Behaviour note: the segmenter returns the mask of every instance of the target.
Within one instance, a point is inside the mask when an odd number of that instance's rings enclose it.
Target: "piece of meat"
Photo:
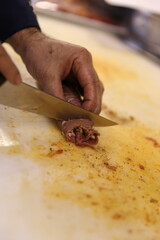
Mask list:
[[[95,130],[93,128],[93,123],[91,120],[87,119],[71,119],[73,120],[63,121],[57,121],[57,124],[60,129],[61,129],[62,133],[68,141],[75,143],[77,145],[82,147],[87,146],[92,146],[97,144],[98,143],[98,139],[99,133]]]
[[[98,143],[98,139],[99,133],[95,130],[93,128],[93,122],[89,119],[85,119],[79,118],[81,119],[69,119],[68,121],[64,120],[61,121],[57,121],[57,125],[60,129],[63,135],[65,136],[66,140],[74,143],[77,145],[82,147],[86,146],[90,146],[90,147],[97,144]],[[81,93],[80,95],[81,90],[78,84],[75,80],[70,78],[63,84],[63,88],[66,101],[82,108],[82,104],[83,100],[81,98]]]

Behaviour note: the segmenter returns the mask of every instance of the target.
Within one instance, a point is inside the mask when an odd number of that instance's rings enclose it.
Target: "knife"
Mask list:
[[[15,85],[6,80],[0,73],[0,104],[19,109],[31,112],[45,116],[57,120],[65,120],[81,118],[88,118],[92,120],[95,126],[109,126],[116,125],[117,123],[98,115],[83,109],[65,101],[54,96],[48,94],[43,91],[36,88],[25,83],[22,83],[18,85]]]

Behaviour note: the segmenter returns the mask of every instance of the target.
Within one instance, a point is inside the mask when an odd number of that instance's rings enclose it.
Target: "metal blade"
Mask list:
[[[64,120],[82,118],[89,118],[93,121],[95,126],[109,126],[116,125],[116,123],[110,120],[83,109],[65,101],[53,96],[46,93],[40,90],[25,83],[22,83],[18,85],[14,85],[7,81],[4,82],[4,83],[0,85],[0,104],[1,104],[15,108],[20,109],[38,114],[51,118],[58,120]]]

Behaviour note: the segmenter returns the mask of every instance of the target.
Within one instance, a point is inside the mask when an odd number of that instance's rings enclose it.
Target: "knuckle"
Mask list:
[[[101,110],[99,107],[95,109],[94,113],[98,114],[102,111]]]
[[[97,86],[99,90],[99,91],[103,93],[104,91],[104,87],[103,83],[99,80],[97,82]]]
[[[92,58],[91,54],[86,48],[82,47],[81,46],[80,51],[81,55],[91,59]]]
[[[9,79],[14,79],[20,76],[20,72],[19,71],[15,65],[10,65],[10,72],[9,70],[8,75]]]
[[[11,74],[15,77],[20,75],[19,70],[14,66],[12,66],[12,69],[10,69]]]

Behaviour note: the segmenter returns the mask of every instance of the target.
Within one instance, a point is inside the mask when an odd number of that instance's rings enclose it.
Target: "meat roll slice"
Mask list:
[[[62,133],[68,141],[75,143],[77,145],[82,147],[87,146],[92,146],[97,144],[98,143],[98,139],[99,133],[95,130],[93,128],[93,123],[91,120],[87,119],[71,119],[73,120],[63,121],[57,121],[57,124],[60,129],[61,129]]]
[[[62,133],[68,141],[75,143],[77,145],[82,147],[87,146],[92,146],[97,144],[98,143],[98,139],[99,133],[95,130],[93,128],[93,122],[89,119],[85,119],[79,118],[81,119],[73,119],[67,120],[57,121],[57,124],[60,129]],[[77,106],[81,107],[82,102],[81,99],[80,95],[79,90],[80,89],[78,85],[75,81],[74,79],[69,79],[64,85],[63,83],[63,88],[66,101],[67,101]]]

